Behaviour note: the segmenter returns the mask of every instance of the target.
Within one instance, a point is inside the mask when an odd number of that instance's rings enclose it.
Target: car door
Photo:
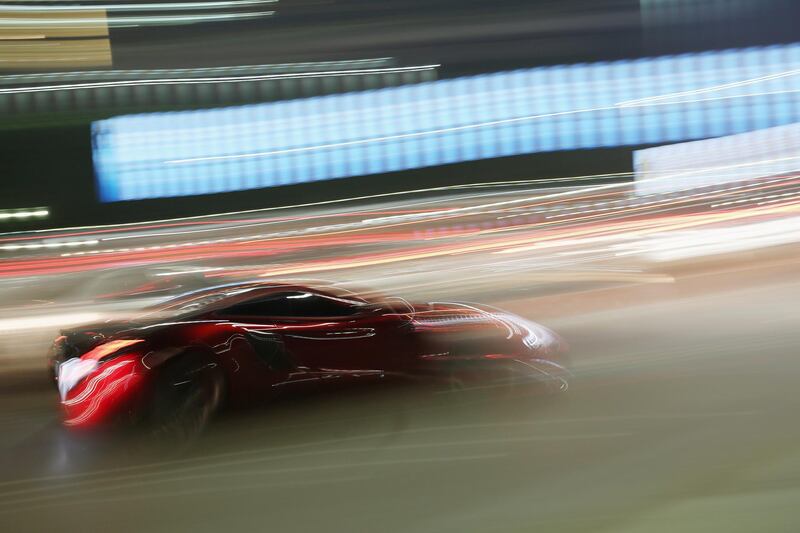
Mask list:
[[[303,291],[289,297],[292,317],[283,323],[285,343],[288,349],[302,365],[323,371],[335,371],[342,376],[361,377],[370,375],[380,376],[397,366],[399,353],[402,347],[401,331],[397,326],[397,322],[364,303],[319,292]]]
[[[321,378],[380,376],[387,370],[395,369],[402,363],[403,329],[398,327],[399,321],[379,312],[365,302],[310,290],[299,289],[276,292],[260,298],[237,305],[222,312],[225,318],[247,324],[247,329],[254,333],[267,332],[280,335],[292,364],[306,374],[302,379],[311,379],[310,374]]]

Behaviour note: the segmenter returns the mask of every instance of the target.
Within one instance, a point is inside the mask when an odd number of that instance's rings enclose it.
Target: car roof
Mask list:
[[[200,312],[211,311],[225,305],[241,302],[280,290],[291,290],[319,292],[339,297],[346,297],[368,302],[365,298],[353,292],[329,282],[314,280],[258,280],[252,281],[238,282],[214,286],[188,292],[161,302],[145,309],[145,314],[164,312],[190,305],[194,302],[206,301],[196,310]]]

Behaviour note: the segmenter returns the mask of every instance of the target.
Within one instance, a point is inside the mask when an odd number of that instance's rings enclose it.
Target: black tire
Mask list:
[[[222,406],[225,390],[225,382],[221,370],[217,365],[201,355],[186,354],[178,360],[168,363],[157,380],[154,388],[149,411],[146,418],[147,432],[152,442],[165,444],[190,443],[199,436]]]

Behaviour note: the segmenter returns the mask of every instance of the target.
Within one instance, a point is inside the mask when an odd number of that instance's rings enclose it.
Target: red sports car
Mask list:
[[[197,433],[221,407],[243,407],[288,391],[399,377],[442,379],[447,383],[482,387],[529,386],[532,381],[544,383],[548,389],[566,390],[568,373],[564,365],[565,344],[553,331],[507,312],[476,304],[433,302],[413,305],[404,299],[356,293],[331,285],[302,285],[290,283],[248,282],[200,290],[177,297],[126,321],[111,321],[62,332],[52,346],[51,363],[68,427],[92,427],[114,423],[141,424],[158,431],[184,435]]]

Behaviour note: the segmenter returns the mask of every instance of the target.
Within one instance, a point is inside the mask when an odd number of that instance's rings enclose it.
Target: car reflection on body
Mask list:
[[[473,384],[515,390],[541,383],[550,391],[566,390],[569,373],[564,364],[565,343],[549,329],[507,312],[476,304],[438,302],[410,303],[403,299],[357,293],[329,284],[247,282],[200,290],[174,298],[128,320],[107,322],[63,331],[52,346],[51,363],[67,427],[86,428],[120,424],[173,434],[196,435],[221,408],[240,408],[291,391],[318,390],[334,383],[342,385],[398,378],[428,379],[461,386]]]

